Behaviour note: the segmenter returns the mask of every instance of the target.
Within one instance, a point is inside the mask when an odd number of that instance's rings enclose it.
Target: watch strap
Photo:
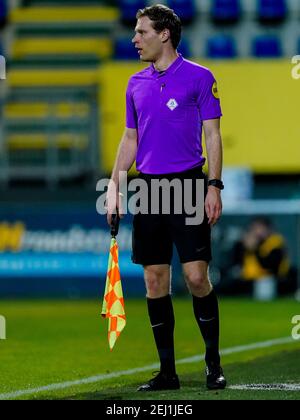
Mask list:
[[[212,179],[208,181],[208,186],[213,186],[221,190],[225,189],[224,188],[224,185],[222,181],[223,180],[216,179]]]

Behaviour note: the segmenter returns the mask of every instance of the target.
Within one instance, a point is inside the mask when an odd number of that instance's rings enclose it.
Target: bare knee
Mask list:
[[[199,297],[203,297],[207,295],[211,292],[212,288],[211,282],[210,281],[206,272],[196,271],[194,272],[190,272],[185,274],[186,281],[189,289],[191,293],[195,296]]]
[[[163,297],[170,293],[170,267],[163,265],[153,265],[149,266],[145,266],[144,269],[145,283],[146,281],[147,296],[150,298],[156,298]]]

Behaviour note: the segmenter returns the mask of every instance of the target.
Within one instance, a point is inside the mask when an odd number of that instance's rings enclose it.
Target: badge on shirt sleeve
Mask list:
[[[217,99],[219,99],[219,94],[217,86],[217,82],[214,82],[213,86],[212,87],[212,92],[213,96]]]

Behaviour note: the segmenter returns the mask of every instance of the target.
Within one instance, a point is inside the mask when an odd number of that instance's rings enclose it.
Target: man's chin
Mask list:
[[[146,57],[140,56],[140,61],[145,62],[152,62],[152,60]]]

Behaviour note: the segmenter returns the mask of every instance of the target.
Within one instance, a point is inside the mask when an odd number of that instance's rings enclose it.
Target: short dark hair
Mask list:
[[[153,23],[153,27],[156,32],[159,33],[166,29],[170,30],[171,41],[174,49],[177,49],[181,39],[182,26],[181,21],[177,14],[171,9],[164,5],[159,4],[147,7],[138,11],[136,17],[138,19],[145,16],[149,18]]]
[[[258,224],[262,225],[267,228],[270,229],[274,228],[273,227],[273,224],[270,218],[266,216],[262,215],[258,215],[251,220],[250,225],[253,226],[254,224]]]

